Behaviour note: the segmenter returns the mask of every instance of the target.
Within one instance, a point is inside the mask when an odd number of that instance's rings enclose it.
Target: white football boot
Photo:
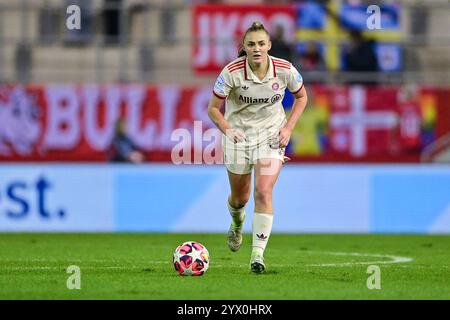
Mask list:
[[[251,271],[254,273],[262,273],[265,271],[265,267],[264,258],[261,254],[252,254],[250,263]]]
[[[240,227],[234,227],[233,222],[230,226],[227,236],[227,244],[231,251],[235,252],[239,250],[241,246],[243,237],[242,234],[242,230],[245,218],[245,212],[243,218],[243,219]]]

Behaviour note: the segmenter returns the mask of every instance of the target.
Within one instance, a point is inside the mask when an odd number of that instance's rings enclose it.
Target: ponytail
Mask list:
[[[238,58],[241,57],[245,56],[247,55],[245,50],[244,49],[242,45],[241,45],[238,52]]]

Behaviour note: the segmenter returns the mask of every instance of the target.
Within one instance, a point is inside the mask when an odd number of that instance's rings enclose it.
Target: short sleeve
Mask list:
[[[221,99],[225,99],[229,94],[233,87],[232,85],[231,76],[229,72],[225,69],[224,69],[219,76],[216,81],[214,87],[213,92],[215,96]]]
[[[295,67],[291,65],[289,72],[287,87],[290,92],[294,94],[298,93],[302,88],[303,86],[303,79],[301,75]]]

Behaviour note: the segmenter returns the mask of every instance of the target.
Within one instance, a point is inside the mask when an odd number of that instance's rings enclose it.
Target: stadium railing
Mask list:
[[[130,0],[119,2],[87,1],[81,0],[65,2],[55,1],[0,1],[0,82],[6,83],[11,82],[33,83],[54,82],[70,83],[77,82],[138,82],[155,83],[210,84],[215,75],[199,76],[191,69],[191,45],[197,41],[191,32],[191,4],[184,1],[172,1],[166,4],[159,1],[150,0],[146,1]],[[399,72],[360,73],[356,74],[340,71],[311,72],[307,74],[310,80],[324,83],[375,82],[386,84],[398,84],[407,82],[446,85],[450,84],[450,64],[448,60],[450,44],[450,38],[442,29],[446,29],[449,11],[448,4],[441,1],[430,1],[425,4],[417,2],[402,2],[402,13],[404,34],[401,43],[405,56],[405,67]],[[67,4],[78,4],[83,8],[82,15],[84,31],[76,34],[65,28],[66,10]],[[422,11],[427,17],[428,31],[414,33],[417,13]],[[111,22],[114,18],[117,24],[111,28]]]

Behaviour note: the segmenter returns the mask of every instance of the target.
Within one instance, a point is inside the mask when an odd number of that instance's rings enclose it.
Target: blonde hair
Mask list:
[[[262,23],[258,21],[254,21],[251,26],[247,29],[243,36],[242,43],[244,43],[245,37],[246,37],[248,33],[252,32],[263,31],[267,34],[268,37],[270,37],[270,35],[268,31],[267,31]],[[246,55],[246,53],[243,47],[243,45],[241,45],[241,46],[238,53],[238,57],[241,57]]]

